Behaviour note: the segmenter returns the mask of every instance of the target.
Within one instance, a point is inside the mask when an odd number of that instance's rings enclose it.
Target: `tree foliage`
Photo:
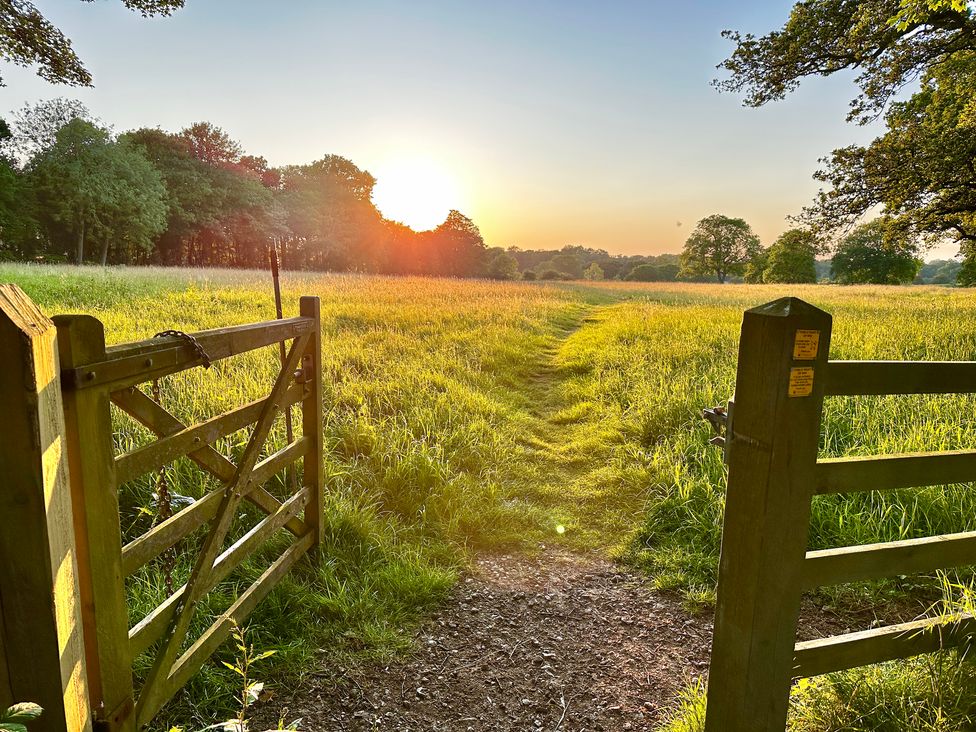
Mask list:
[[[583,278],[590,281],[602,281],[605,277],[605,273],[598,263],[593,262],[583,271]]]
[[[487,274],[489,278],[500,280],[513,280],[518,279],[520,272],[517,260],[510,254],[504,251],[497,254],[489,263]]]
[[[38,75],[49,82],[80,86],[91,86],[93,79],[72,47],[71,42],[63,33],[44,17],[34,4],[28,0],[0,0],[0,59],[23,67],[38,65]],[[170,14],[184,5],[185,0],[122,0],[123,5],[145,17]],[[0,86],[5,85],[0,77]],[[89,3],[95,0],[82,0]]]
[[[817,279],[815,263],[815,255],[819,248],[817,240],[812,232],[801,229],[792,229],[783,233],[768,250],[762,281],[768,283],[815,283]]]
[[[784,97],[809,76],[826,76],[845,70],[856,70],[860,93],[851,103],[850,118],[864,122],[876,117],[900,89],[923,72],[962,51],[976,49],[976,20],[964,3],[890,0],[805,0],[796,4],[783,28],[760,37],[727,30],[722,35],[737,44],[734,53],[719,66],[729,72],[729,77],[715,83],[721,89],[745,94],[745,104],[759,106]]]
[[[82,119],[74,119],[59,130],[52,146],[35,156],[28,170],[43,225],[51,238],[66,252],[70,250],[69,239],[74,242],[75,262],[84,263],[87,241],[96,241],[100,246],[100,262],[106,264],[110,247],[115,247],[121,261],[129,259],[134,253],[151,249],[156,235],[165,227],[166,193],[160,174],[138,150],[128,144],[113,141],[108,131]]]
[[[856,228],[839,243],[832,260],[832,276],[835,281],[844,284],[902,284],[913,280],[921,264],[915,253],[914,247],[905,242],[891,239],[883,220],[876,220]]]
[[[815,177],[829,186],[799,218],[827,236],[849,229],[857,222],[880,208],[890,235],[919,248],[947,238],[960,242],[962,255],[972,257],[972,248],[963,244],[976,238],[976,17],[972,5],[962,0],[806,0],[795,5],[783,28],[761,37],[726,30],[725,35],[737,44],[733,54],[721,65],[730,75],[716,84],[724,90],[744,93],[746,105],[758,106],[785,96],[809,76],[827,76],[843,70],[856,70],[860,92],[851,103],[850,119],[864,123],[883,115],[888,130],[867,146],[854,145],[834,151]],[[921,88],[907,100],[895,101],[896,95],[918,78]]]
[[[681,275],[689,277],[714,275],[720,283],[724,283],[730,276],[743,274],[747,265],[761,250],[759,239],[744,220],[716,214],[702,219],[686,242],[681,257]]]

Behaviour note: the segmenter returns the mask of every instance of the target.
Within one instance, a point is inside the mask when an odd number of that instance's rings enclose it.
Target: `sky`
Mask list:
[[[379,208],[396,219],[396,207],[458,208],[478,224],[489,246],[551,248],[576,243],[627,255],[678,252],[698,220],[714,212],[746,219],[767,246],[790,225],[786,218],[813,200],[818,160],[837,147],[870,141],[882,128],[845,123],[848,103],[856,92],[851,75],[809,80],[785,100],[760,109],[744,108],[738,96],[719,92],[709,84],[733,46],[719,35],[725,27],[762,34],[782,25],[792,4],[789,0],[658,2],[551,0],[472,2],[365,0],[187,0],[185,8],[169,18],[143,19],[116,1],[35,0],[39,9],[67,35],[94,78],[94,89],[48,85],[30,70],[2,66],[6,87],[0,89],[0,115],[36,101],[63,95],[80,100],[117,131],[152,125],[176,131],[196,121],[209,120],[274,165],[310,162],[327,154],[340,154],[377,176]]]

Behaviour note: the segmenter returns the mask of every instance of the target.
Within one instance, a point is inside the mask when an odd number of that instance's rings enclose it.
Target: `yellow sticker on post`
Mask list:
[[[814,368],[810,367],[793,367],[790,371],[788,394],[789,397],[805,397],[812,394],[814,381]]]
[[[795,332],[793,356],[793,360],[815,360],[818,354],[820,331],[800,329]]]

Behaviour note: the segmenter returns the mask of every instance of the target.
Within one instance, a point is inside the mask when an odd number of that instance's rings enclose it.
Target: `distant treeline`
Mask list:
[[[432,231],[416,232],[401,223],[384,219],[371,200],[375,177],[341,156],[329,155],[308,164],[271,167],[264,158],[248,154],[223,130],[203,121],[175,133],[147,127],[117,135],[97,122],[80,103],[60,99],[21,109],[10,126],[0,122],[0,259],[231,267],[260,267],[266,265],[268,245],[278,245],[286,268],[459,276],[483,275],[487,266],[487,247],[475,223],[454,210]]]
[[[269,166],[265,158],[248,154],[225,131],[204,121],[174,133],[148,127],[117,134],[94,119],[81,103],[58,99],[23,108],[9,126],[0,119],[0,259],[53,262],[255,268],[266,266],[269,245],[279,248],[285,268],[297,269],[531,280],[610,279],[645,281],[847,282],[920,282],[973,284],[973,263],[946,261],[923,266],[912,249],[893,247],[875,223],[859,228],[836,247],[831,264],[813,260],[825,248],[806,230],[789,230],[766,249],[744,221],[714,214],[698,222],[681,255],[627,256],[573,244],[556,251],[488,247],[474,221],[454,210],[434,230],[419,232],[382,216],[371,199],[376,178],[347,159],[333,154],[303,165]]]
[[[612,255],[604,250],[575,245],[568,245],[558,250],[524,250],[517,247],[489,249],[487,276],[499,279],[521,279],[561,280],[583,279],[598,280],[607,279],[651,281],[677,281],[680,265],[680,258],[678,254],[645,255]]]

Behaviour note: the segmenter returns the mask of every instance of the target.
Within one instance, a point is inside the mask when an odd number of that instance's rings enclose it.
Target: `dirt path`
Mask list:
[[[711,623],[709,616],[688,616],[675,596],[652,591],[644,580],[598,558],[550,550],[535,556],[492,555],[480,558],[440,610],[418,630],[414,652],[389,666],[348,668],[316,673],[313,683],[290,695],[278,689],[273,708],[288,707],[288,719],[302,717],[301,729],[325,732],[379,730],[415,731],[544,730],[553,731],[652,730],[679,690],[706,669]]]

